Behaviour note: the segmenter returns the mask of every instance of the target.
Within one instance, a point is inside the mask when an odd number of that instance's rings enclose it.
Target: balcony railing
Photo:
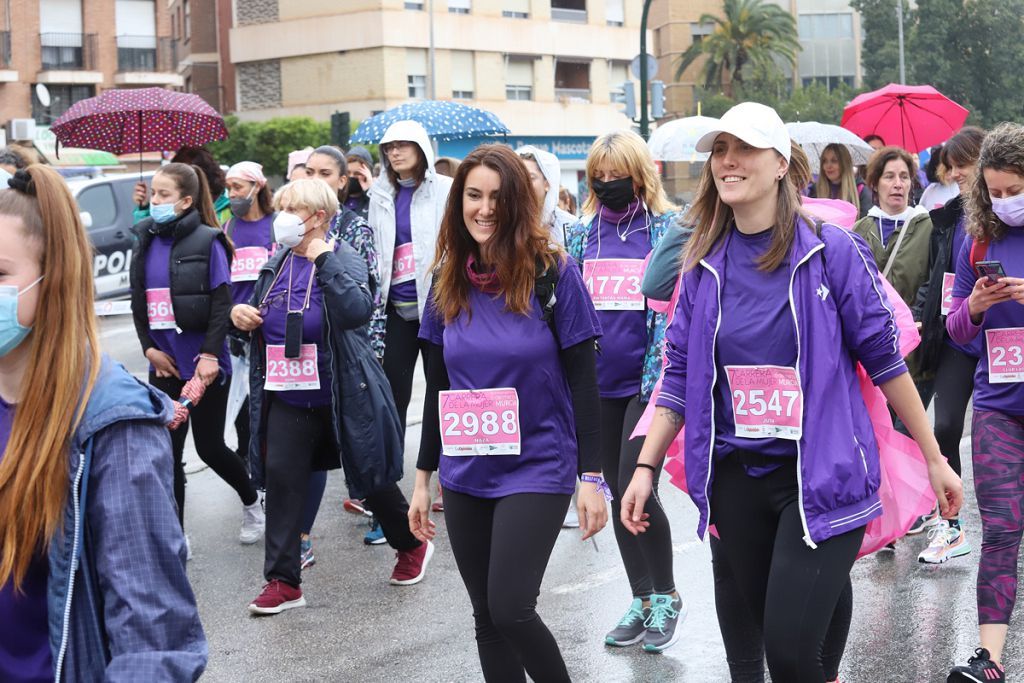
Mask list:
[[[0,68],[9,68],[11,63],[11,37],[9,31],[0,31]]]
[[[176,69],[175,51],[173,41],[169,38],[158,38],[154,36],[136,36],[123,35],[117,36],[118,60],[118,72],[170,72]]]
[[[586,88],[563,88],[555,87],[555,94],[556,98],[563,101],[581,103],[590,101],[591,93],[590,89]]]
[[[40,38],[42,70],[93,70],[95,66],[95,54],[96,34],[66,33],[41,33]]]
[[[551,7],[551,16],[554,21],[558,21],[574,23],[587,23],[587,11],[583,10]]]

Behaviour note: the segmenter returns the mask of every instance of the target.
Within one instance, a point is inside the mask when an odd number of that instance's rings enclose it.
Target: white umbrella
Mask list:
[[[718,119],[701,116],[695,116],[672,120],[659,125],[651,135],[648,141],[648,146],[654,160],[681,162],[691,162],[706,161],[710,154],[697,152],[695,148],[696,143],[702,135],[718,123]]]
[[[793,142],[799,144],[807,154],[813,173],[817,174],[820,170],[820,157],[825,147],[831,144],[842,144],[849,150],[854,165],[864,165],[875,150],[853,132],[839,126],[810,121],[804,122],[786,123],[786,127]]]

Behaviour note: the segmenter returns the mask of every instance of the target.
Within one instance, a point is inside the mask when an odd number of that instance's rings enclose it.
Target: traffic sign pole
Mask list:
[[[652,0],[645,0],[643,8],[641,21],[640,52],[641,57],[640,62],[640,135],[646,141],[649,137],[648,92],[648,83],[649,79],[647,59],[647,47],[646,34],[649,10]]]

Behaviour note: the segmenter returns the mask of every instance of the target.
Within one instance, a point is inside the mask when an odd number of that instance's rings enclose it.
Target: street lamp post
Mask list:
[[[640,53],[640,134],[645,141],[649,138],[648,96],[648,83],[649,79],[647,59],[647,48],[646,34],[649,10],[652,0],[644,0],[641,20]]]
[[[906,84],[905,69],[904,46],[903,11],[902,4],[903,0],[897,0],[898,37],[899,57],[899,77],[901,86]]]
[[[436,79],[435,58],[434,21],[434,0],[429,0],[428,6],[429,24],[429,83],[428,96],[430,100],[436,100],[436,90],[435,83]]]

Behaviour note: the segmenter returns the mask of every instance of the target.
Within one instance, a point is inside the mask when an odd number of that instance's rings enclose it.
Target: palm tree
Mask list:
[[[706,13],[699,18],[700,24],[710,24],[714,26],[712,33],[693,43],[681,56],[675,78],[680,81],[685,70],[701,56],[707,56],[703,69],[703,79],[705,87],[720,85],[729,97],[733,94],[733,84],[743,84],[745,66],[765,74],[777,69],[775,58],[781,58],[795,66],[797,53],[801,48],[794,18],[779,6],[759,0],[724,0],[724,18]]]

